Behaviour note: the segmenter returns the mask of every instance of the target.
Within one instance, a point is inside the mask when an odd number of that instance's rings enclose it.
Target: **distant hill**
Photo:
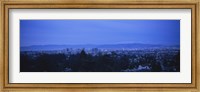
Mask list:
[[[108,49],[121,49],[125,48],[123,49],[139,48],[148,48],[163,47],[175,47],[179,48],[181,46],[177,45],[169,45],[171,46],[167,45],[169,46],[165,45],[160,45],[148,44],[134,43],[130,43],[128,44],[112,44],[96,45],[92,44],[80,45],[36,45],[28,46],[20,47],[20,51],[33,51],[48,50],[61,50],[67,48],[93,48]]]

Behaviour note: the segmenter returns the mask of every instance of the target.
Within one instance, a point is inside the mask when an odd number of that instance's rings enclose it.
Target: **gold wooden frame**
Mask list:
[[[120,92],[129,91],[151,91],[155,92],[162,91],[167,91],[172,92],[170,91],[183,92],[200,92],[200,83],[199,79],[200,75],[200,61],[199,62],[200,57],[198,57],[200,43],[199,45],[198,41],[200,40],[199,25],[199,5],[200,1],[198,0],[166,1],[168,0],[160,1],[152,1],[148,0],[142,1],[128,0],[130,1],[116,0],[99,1],[101,0],[92,1],[86,0],[88,1],[74,1],[72,0],[68,1],[56,0],[58,1],[44,0],[32,0],[28,1],[14,0],[9,1],[7,0],[0,1],[1,5],[1,20],[0,31],[0,50],[1,48],[0,57],[0,79],[1,77],[0,83],[0,87],[1,91],[5,92],[32,91],[44,92],[45,91],[59,91],[63,92],[70,91],[79,91],[83,92],[88,91],[97,91],[97,92],[101,91],[105,91],[109,92],[116,91]],[[166,84],[154,84],[150,83],[146,84],[110,84],[10,84],[8,78],[8,36],[9,28],[8,30],[9,9],[13,9],[14,8],[18,8],[22,9],[27,8],[36,8],[40,9],[45,8],[125,8],[123,9],[132,8],[146,8],[175,9],[179,8],[180,9],[184,8],[191,9],[192,11],[192,76],[192,83],[188,84],[187,83],[179,84],[174,84],[170,83]]]

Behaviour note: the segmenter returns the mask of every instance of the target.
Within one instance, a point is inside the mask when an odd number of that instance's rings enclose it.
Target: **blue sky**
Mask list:
[[[153,44],[174,45],[180,45],[180,20],[20,20],[20,44],[21,46],[42,45],[55,45],[74,44],[72,45],[79,44],[108,44],[129,43],[138,43]]]

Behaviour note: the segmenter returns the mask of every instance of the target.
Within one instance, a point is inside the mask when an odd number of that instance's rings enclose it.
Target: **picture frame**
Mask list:
[[[187,92],[200,92],[200,79],[199,81],[200,73],[200,68],[198,65],[200,64],[198,55],[199,51],[198,44],[199,38],[199,5],[200,1],[198,0],[167,1],[150,1],[152,0],[144,1],[133,1],[135,0],[127,1],[114,1],[116,0],[104,1],[75,1],[37,1],[32,0],[30,1],[10,1],[4,0],[0,1],[1,5],[1,30],[0,39],[1,43],[0,47],[2,51],[0,57],[0,70],[1,68],[0,75],[1,79],[0,84],[2,92],[15,92],[28,91],[33,92],[31,91],[42,92],[51,91],[66,92],[75,91],[80,92],[78,91],[85,92],[92,91],[96,92],[103,91],[113,92],[114,91],[118,92],[133,91],[149,91],[158,92],[162,91]],[[192,64],[191,73],[192,71],[191,78],[192,78],[191,83],[74,83],[36,83],[9,83],[9,9],[191,9],[191,17],[192,23],[191,21],[192,33]]]

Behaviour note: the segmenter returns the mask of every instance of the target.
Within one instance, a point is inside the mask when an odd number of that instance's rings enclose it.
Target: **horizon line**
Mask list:
[[[38,46],[43,46],[54,45],[58,45],[56,46],[61,45],[113,45],[126,44],[139,44],[152,45],[164,45],[167,46],[165,45],[170,46],[174,45],[173,46],[175,45],[179,45],[180,47],[180,44],[156,44],[142,43],[121,43],[107,44],[109,43],[103,44],[92,44],[88,43],[86,44],[46,44],[38,45],[34,45],[20,46],[21,47],[25,47]]]

